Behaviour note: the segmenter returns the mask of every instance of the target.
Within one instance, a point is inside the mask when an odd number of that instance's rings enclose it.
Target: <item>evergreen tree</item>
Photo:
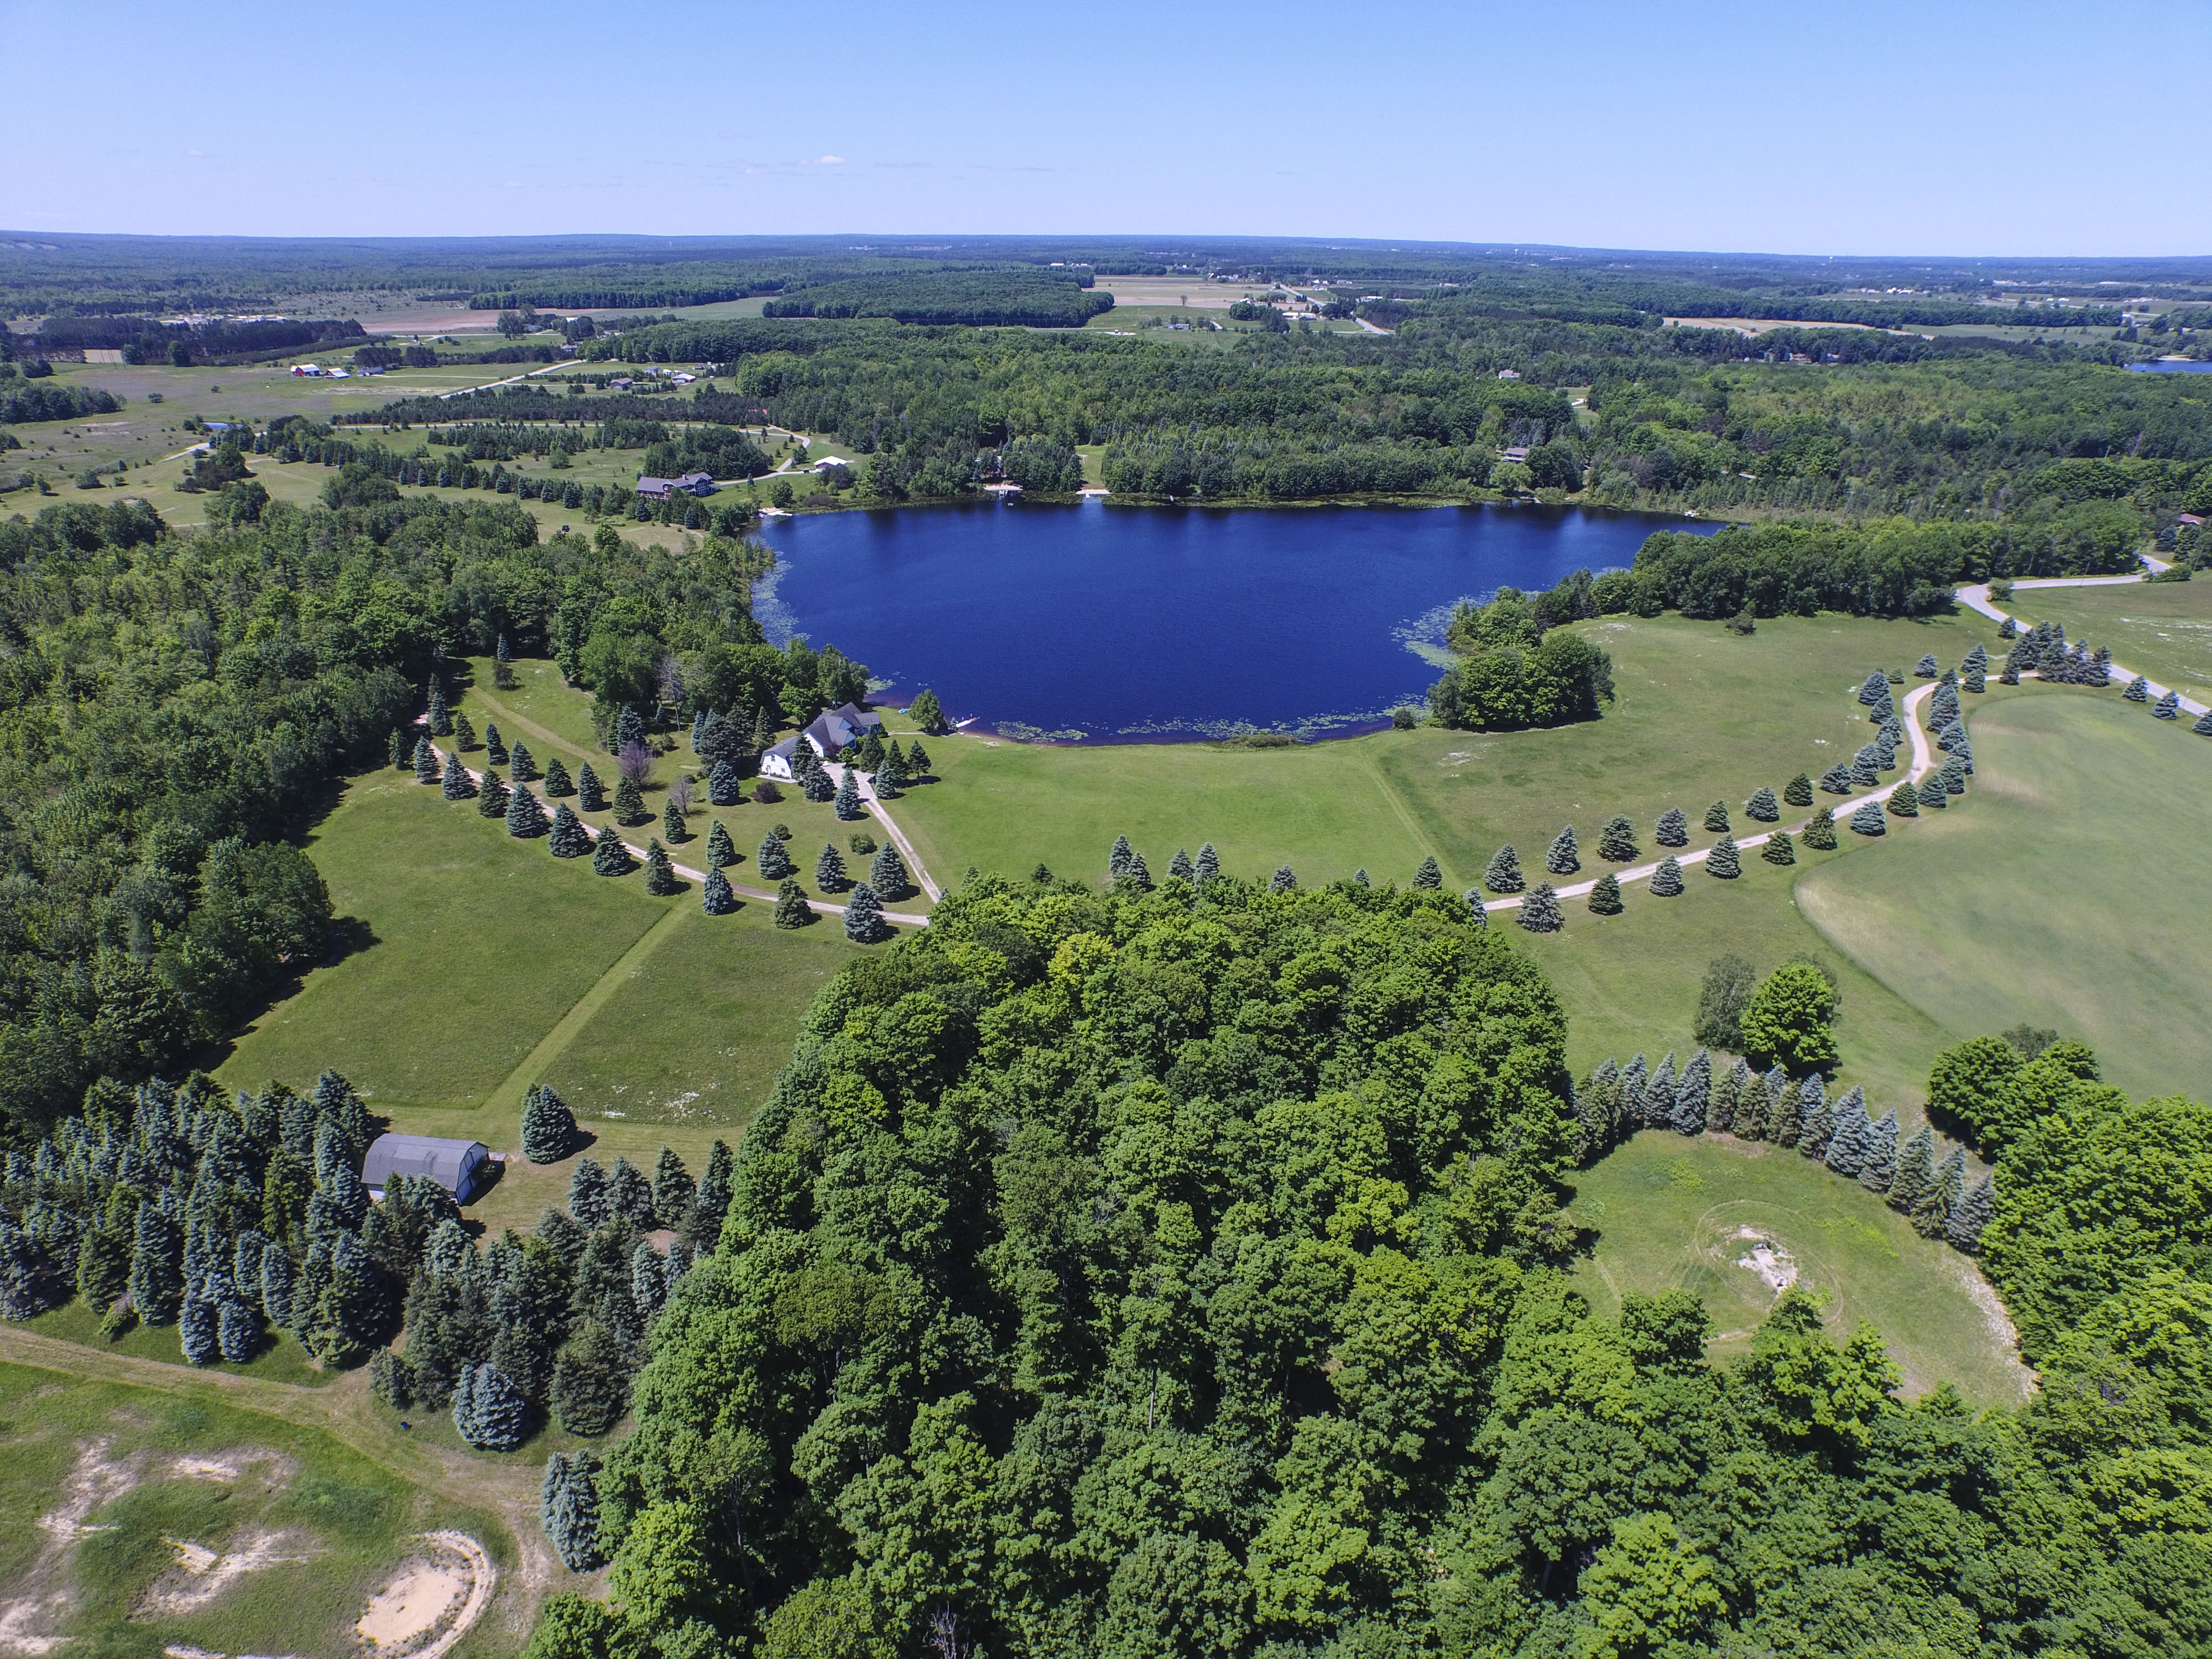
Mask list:
[[[872,781],[876,798],[880,800],[899,799],[904,781],[903,762],[895,740],[889,747],[882,763],[873,772]]]
[[[563,798],[576,793],[575,786],[562,760],[557,756],[549,760],[544,769],[544,793],[547,798]]]
[[[1732,837],[1724,836],[1710,851],[1706,862],[1708,874],[1720,879],[1736,879],[1741,873],[1740,849]]]
[[[814,915],[797,882],[787,877],[779,886],[773,917],[775,925],[781,929],[793,930],[804,927],[813,921]]]
[[[1783,800],[1794,807],[1807,807],[1812,805],[1814,799],[1813,785],[1808,776],[1801,771],[1786,785],[1783,793]]]
[[[867,884],[878,898],[900,899],[908,896],[913,890],[908,870],[895,846],[887,842],[878,849],[871,864]],[[1131,874],[1142,872],[1142,861],[1133,854]],[[1148,877],[1144,884],[1149,888]]]
[[[431,736],[451,736],[453,730],[452,716],[441,683],[434,679],[428,687],[427,726]]]
[[[1577,872],[1580,867],[1577,845],[1571,825],[1564,828],[1550,844],[1547,854],[1546,866],[1548,872],[1556,875],[1565,875]],[[1425,868],[1434,866],[1432,859]],[[1430,884],[1441,885],[1439,881]]]
[[[1887,1194],[1896,1177],[1899,1147],[1899,1126],[1893,1112],[1890,1112],[1870,1127],[1858,1177],[1861,1186],[1877,1194]]]
[[[833,810],[841,820],[852,821],[865,816],[865,809],[859,796],[856,769],[848,765],[843,769],[833,800]]]
[[[1201,887],[1219,875],[1220,870],[1218,857],[1212,843],[1203,843],[1194,862],[1194,872],[1195,884]]]
[[[548,840],[549,851],[553,856],[567,859],[586,856],[592,851],[592,838],[580,821],[564,802],[556,806]]]
[[[1589,896],[1588,908],[1594,914],[1603,916],[1617,915],[1622,914],[1624,907],[1619,879],[1615,874],[1609,872],[1598,879]]]
[[[1442,886],[1441,870],[1437,860],[1431,855],[1424,858],[1412,878],[1412,887],[1429,890],[1440,890]],[[1571,842],[1570,835],[1570,858],[1571,858]]]
[[[1510,843],[1499,848],[1490,861],[1484,878],[1484,885],[1492,893],[1505,894],[1522,890],[1527,885],[1514,849]]]
[[[608,1206],[611,1217],[620,1217],[638,1230],[649,1230],[655,1224],[652,1187],[644,1173],[629,1162],[626,1156],[617,1155],[607,1176]],[[626,1258],[627,1245],[621,1253]]]
[[[1170,878],[1188,883],[1195,882],[1195,869],[1186,849],[1179,848],[1170,860],[1169,873]]]
[[[1688,829],[1686,816],[1680,808],[1670,807],[1662,813],[1656,822],[1654,840],[1663,848],[1677,848],[1687,846]]]
[[[465,713],[456,713],[453,717],[452,734],[454,738],[457,751],[465,752],[477,747],[477,740],[473,724]]]
[[[1932,775],[1923,780],[1916,794],[1917,805],[1924,810],[1945,810],[1948,806],[1948,795],[1942,785],[1941,775]]]
[[[477,787],[469,772],[457,755],[444,764],[441,783],[441,792],[444,799],[450,801],[469,799],[477,795]]]
[[[1986,681],[1984,672],[1977,669],[1967,675],[1963,683],[1965,690],[1971,694],[1979,695],[1985,693]]]
[[[764,837],[756,854],[756,866],[762,877],[769,880],[778,880],[793,876],[796,868],[782,841],[771,832]]]
[[[1642,1127],[1668,1127],[1671,1122],[1674,1098],[1676,1084],[1674,1053],[1669,1050],[1643,1091],[1638,1121]]]
[[[576,781],[579,809],[587,812],[598,812],[606,809],[607,802],[602,783],[588,760],[580,763]]]
[[[867,944],[884,937],[888,930],[882,918],[881,906],[870,884],[863,883],[854,887],[848,899],[844,915],[844,929],[847,938],[854,943]]]
[[[1982,1233],[1993,1210],[1995,1199],[1993,1177],[1985,1178],[1966,1193],[1953,1207],[1945,1229],[1945,1237],[1956,1249],[1967,1255],[1978,1254]]]
[[[1869,744],[1862,747],[1855,756],[1850,766],[1850,782],[1856,790],[1879,787],[1881,753],[1875,745]]]
[[[426,785],[440,781],[441,769],[438,753],[427,737],[418,739],[414,750],[414,764],[417,783]]]
[[[405,730],[395,728],[392,733],[390,747],[390,763],[393,770],[406,770],[412,765],[415,746]]]
[[[1639,1051],[1620,1074],[1618,1094],[1619,1128],[1630,1132],[1643,1121],[1646,1091],[1650,1079],[1644,1056]]]
[[[709,805],[719,808],[733,806],[742,803],[742,783],[737,767],[726,759],[714,763],[708,780],[708,794]]]
[[[2130,681],[2123,693],[2124,700],[2140,703],[2148,702],[2148,683],[2144,677],[2137,676]]]
[[[667,854],[658,839],[648,838],[645,860],[645,889],[648,894],[657,896],[671,896],[679,890],[679,885]]]
[[[660,1228],[678,1229],[684,1225],[696,1199],[697,1188],[679,1154],[670,1147],[662,1147],[657,1158],[652,1182],[652,1217]]]
[[[1745,805],[1747,817],[1756,822],[1772,823],[1778,821],[1780,803],[1771,788],[1762,787],[1749,798]]]
[[[1937,661],[1932,653],[1923,655],[1917,662],[1913,672],[1917,678],[1934,679],[1941,671]]]
[[[1278,867],[1270,878],[1267,890],[1271,894],[1293,890],[1298,886],[1293,868],[1286,864]]]
[[[293,1323],[293,1289],[295,1278],[293,1261],[283,1248],[270,1248],[262,1254],[259,1297],[262,1309],[271,1323],[289,1328]]]
[[[1913,1229],[1923,1238],[1943,1237],[1952,1214],[1964,1192],[1964,1150],[1956,1147],[1936,1167],[1910,1212]]]
[[[245,1304],[236,1299],[225,1298],[217,1309],[217,1346],[224,1362],[244,1364],[252,1359],[262,1346],[264,1334],[260,1322]]]
[[[575,1326],[556,1358],[549,1401],[562,1429],[572,1434],[598,1436],[613,1428],[627,1408],[631,1360],[620,1339],[598,1319],[586,1318]]]
[[[567,1156],[577,1142],[578,1130],[573,1112],[549,1085],[532,1084],[526,1093],[520,1123],[520,1143],[525,1156],[531,1163],[542,1164],[556,1162]]]
[[[1148,867],[1141,854],[1133,851],[1121,875],[1115,879],[1113,885],[1116,891],[1148,892],[1153,890],[1154,884],[1150,876]]]
[[[675,799],[672,797],[665,801],[662,827],[664,835],[671,843],[680,845],[690,838],[684,817]]]
[[[595,1231],[605,1223],[612,1211],[605,1170],[594,1158],[580,1158],[574,1169],[567,1200],[567,1212],[585,1228]]]
[[[1840,796],[1850,794],[1852,786],[1850,765],[1845,763],[1839,763],[1824,773],[1820,780],[1820,787],[1823,792]]]
[[[163,1213],[156,1204],[141,1201],[137,1212],[127,1288],[141,1322],[151,1327],[176,1321],[183,1287],[183,1236],[177,1224]]]
[[[610,827],[600,830],[593,840],[592,866],[594,873],[601,876],[617,877],[627,874],[633,866],[632,858],[622,837]]]
[[[1129,861],[1133,855],[1133,848],[1126,835],[1117,836],[1109,851],[1108,871],[1109,882],[1117,880],[1127,873]]]
[[[481,817],[504,819],[510,803],[508,789],[504,782],[495,773],[487,770],[483,775],[477,798],[477,811]]]
[[[613,814],[617,823],[625,827],[634,827],[647,821],[648,817],[639,786],[630,776],[625,775],[618,777],[613,799]]]
[[[1607,822],[1601,831],[1598,851],[1600,858],[1616,862],[1632,861],[1639,855],[1632,820],[1624,815],[1617,815]]]
[[[2008,615],[2000,623],[1998,632],[2000,639],[2009,641],[2014,638],[2018,632],[2016,621]]]
[[[1768,1138],[1780,1146],[1796,1146],[1802,1133],[1803,1091],[1802,1083],[1794,1079],[1786,1084],[1771,1116]]]
[[[494,1364],[472,1363],[464,1366],[453,1404],[455,1427],[467,1444],[479,1450],[507,1451],[518,1447],[526,1436],[530,1412],[526,1400],[505,1373]]]
[[[1909,779],[1899,782],[1892,792],[1886,805],[1887,810],[1891,815],[1901,817],[1911,817],[1918,816],[1920,803],[1919,794]]]
[[[1785,866],[1795,865],[1794,842],[1788,832],[1778,830],[1771,832],[1761,849],[1761,856],[1764,860],[1776,866]]]
[[[826,894],[842,892],[849,884],[842,855],[833,843],[825,843],[817,862],[815,878],[817,889]]]
[[[1857,700],[1863,705],[1870,705],[1889,696],[1887,678],[1881,671],[1874,671],[1869,675],[1857,693]]]
[[[1709,1115],[1709,1127],[1719,1132],[1736,1133],[1739,1120],[1749,1115],[1753,1106],[1753,1092],[1756,1085],[1747,1063],[1740,1058],[1716,1087],[1713,1107]]]
[[[2212,737],[2212,712],[2209,712],[2201,717],[2191,726],[2191,731],[2196,734]]]
[[[1849,1096],[1838,1103],[1834,1127],[1824,1159],[1827,1168],[1839,1175],[1856,1178],[1863,1169],[1873,1130],[1861,1096],[1855,1101]]]
[[[514,785],[504,817],[507,832],[511,836],[529,837],[545,833],[547,820],[542,806],[526,782]]]
[[[1550,883],[1544,881],[1528,891],[1521,907],[1517,919],[1521,927],[1533,933],[1555,933],[1560,931],[1564,924],[1564,915],[1554,890]]]
[[[489,762],[497,766],[508,763],[509,754],[495,723],[487,722],[484,732],[484,743]]]
[[[1838,843],[1832,811],[1823,806],[1815,812],[1802,834],[1803,843],[1809,848],[1823,851],[1834,850]]]
[[[579,1450],[571,1458],[556,1451],[550,1458],[541,1490],[541,1524],[556,1553],[571,1571],[587,1572],[605,1565],[605,1558],[599,1543],[599,1509],[592,1479],[597,1465],[588,1451]]]
[[[907,756],[905,772],[907,780],[911,782],[924,782],[929,778],[932,762],[921,742],[917,738],[909,745]]]
[[[2178,691],[2167,690],[2152,707],[2151,712],[2156,719],[2169,720],[2178,720],[2180,713]]]
[[[1684,1068],[1676,1084],[1672,1126],[1679,1133],[1688,1136],[1701,1133],[1705,1127],[1711,1097],[1711,1056],[1708,1050],[1701,1047]]]
[[[187,1293],[182,1302],[178,1322],[182,1354],[188,1363],[198,1366],[212,1364],[220,1357],[217,1310],[214,1304],[196,1294]]]
[[[1670,854],[1659,862],[1650,880],[1649,890],[1652,896],[1658,897],[1680,896],[1685,889],[1680,863]]]
[[[1729,816],[1724,802],[1717,800],[1709,805],[1704,819],[1704,828],[1708,833],[1728,834],[1731,829]]]
[[[720,821],[717,820],[711,823],[707,840],[707,860],[710,870],[720,870],[738,862],[738,856],[729,832]]]
[[[1463,896],[1463,901],[1468,909],[1468,919],[1471,926],[1479,930],[1486,930],[1488,926],[1488,912],[1480,888],[1469,888]]]
[[[1856,1090],[1848,1092],[1833,1104],[1826,1099],[1824,1087],[1814,1100],[1807,1101],[1805,1090],[1800,1088],[1801,1126],[1795,1149],[1808,1158],[1824,1159],[1839,1111],[1848,1114],[1863,1107],[1863,1095]]]
[[[510,769],[511,778],[517,783],[535,780],[538,775],[538,769],[533,757],[526,744],[519,742],[513,745]]]
[[[1869,799],[1854,811],[1848,825],[1855,833],[1869,837],[1879,836],[1885,833],[1884,814],[1881,804]]]
[[[708,869],[702,888],[702,907],[707,915],[718,916],[733,914],[738,908],[738,902],[729,879],[722,868],[718,866]]]
[[[1933,1177],[1935,1162],[1932,1129],[1925,1122],[1904,1145],[1898,1155],[1894,1176],[1886,1192],[1890,1206],[1910,1216]]]
[[[1743,1140],[1765,1139],[1778,1091],[1771,1091],[1765,1079],[1753,1076],[1746,1084],[1740,1084],[1732,1133]]]

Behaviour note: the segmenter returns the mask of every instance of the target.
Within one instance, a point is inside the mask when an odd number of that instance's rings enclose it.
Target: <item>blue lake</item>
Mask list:
[[[1244,728],[1355,731],[1385,723],[1393,707],[1420,701],[1438,670],[1417,647],[1436,648],[1453,605],[1506,585],[1540,591],[1574,569],[1625,567],[1656,528],[1711,529],[1677,518],[1534,507],[1216,509],[1117,507],[1094,501],[1072,506],[976,504],[771,519],[764,535],[779,554],[779,574],[759,598],[760,618],[778,643],[795,632],[865,661],[896,700],[933,687],[951,718],[1018,735],[1097,741],[1200,737]]]

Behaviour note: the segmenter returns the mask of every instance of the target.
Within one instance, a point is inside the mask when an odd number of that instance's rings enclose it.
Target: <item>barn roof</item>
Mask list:
[[[390,1133],[380,1136],[368,1149],[362,1176],[366,1186],[380,1190],[392,1178],[405,1176],[428,1176],[456,1194],[462,1191],[475,1170],[489,1154],[481,1141]]]

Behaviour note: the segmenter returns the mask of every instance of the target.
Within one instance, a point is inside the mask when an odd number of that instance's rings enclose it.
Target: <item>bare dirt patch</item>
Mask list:
[[[405,1559],[372,1598],[356,1627],[366,1650],[383,1659],[441,1659],[482,1616],[496,1584],[496,1572],[480,1544],[466,1534],[451,1530],[422,1534],[416,1552]]]
[[[198,1612],[210,1605],[245,1576],[276,1565],[305,1560],[316,1553],[310,1540],[297,1533],[256,1528],[240,1538],[234,1548],[220,1552],[192,1540],[166,1539],[177,1559],[147,1590],[137,1610],[142,1616],[174,1616]]]
[[[1738,1227],[1733,1238],[1747,1243],[1749,1248],[1735,1264],[1753,1273],[1768,1285],[1778,1297],[1795,1285],[1799,1273],[1796,1259],[1756,1230],[1747,1227]]]
[[[78,1457],[64,1482],[59,1503],[36,1523],[48,1535],[31,1568],[0,1601],[0,1654],[46,1655],[62,1646],[66,1639],[58,1633],[60,1625],[76,1601],[67,1573],[79,1539],[97,1528],[88,1524],[89,1516],[104,1504],[130,1491],[143,1477],[143,1456],[109,1460],[110,1440],[100,1438],[80,1443]]]

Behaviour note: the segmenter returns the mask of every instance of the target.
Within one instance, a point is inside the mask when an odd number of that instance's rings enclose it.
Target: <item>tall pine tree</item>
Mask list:
[[[1546,866],[1548,872],[1556,875],[1573,874],[1580,870],[1578,849],[1573,830],[1571,825],[1564,828],[1554,838],[1547,849]]]
[[[1505,894],[1521,891],[1526,884],[1515,850],[1510,843],[1499,848],[1490,861],[1484,877],[1484,885],[1492,893]]]

